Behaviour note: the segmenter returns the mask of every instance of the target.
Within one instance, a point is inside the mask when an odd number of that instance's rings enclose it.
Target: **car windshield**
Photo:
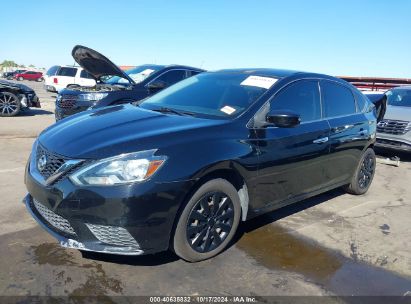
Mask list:
[[[140,107],[152,110],[167,109],[195,114],[220,118],[230,118],[238,116],[247,109],[277,80],[270,77],[253,76],[237,73],[203,73],[191,77],[167,88],[142,102]]]
[[[391,90],[386,93],[387,97],[387,101],[388,105],[395,106],[411,107],[411,89],[394,89],[392,90]]]
[[[125,73],[136,83],[140,83],[153,73],[165,67],[162,66],[152,65],[144,65],[125,71]],[[118,76],[107,77],[107,75],[104,80],[105,83],[110,84],[117,84],[126,83],[130,82],[126,79]]]

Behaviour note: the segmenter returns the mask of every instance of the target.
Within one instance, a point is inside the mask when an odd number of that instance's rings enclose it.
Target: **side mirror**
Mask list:
[[[300,124],[301,120],[300,119],[300,115],[294,112],[285,110],[272,110],[267,114],[266,119],[267,122],[276,126],[276,127],[287,128],[291,128],[296,126]]]
[[[161,90],[167,87],[167,83],[163,81],[159,80],[155,80],[147,85],[147,88],[151,91],[156,91]]]

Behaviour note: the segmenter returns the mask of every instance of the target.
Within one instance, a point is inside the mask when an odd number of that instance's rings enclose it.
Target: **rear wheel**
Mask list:
[[[345,190],[349,193],[356,195],[360,195],[367,192],[372,182],[375,173],[376,163],[376,159],[374,149],[368,148],[364,153],[362,157],[354,175],[350,184],[345,187]]]
[[[233,237],[239,224],[241,209],[240,200],[237,192],[234,186],[224,179],[215,179],[205,183],[195,192],[186,205],[178,221],[173,241],[173,249],[176,254],[185,260],[192,262],[204,260],[212,257],[223,251]]]
[[[0,116],[5,117],[9,117],[17,115],[19,113],[21,106],[20,102],[17,96],[16,95],[9,92],[0,92]]]

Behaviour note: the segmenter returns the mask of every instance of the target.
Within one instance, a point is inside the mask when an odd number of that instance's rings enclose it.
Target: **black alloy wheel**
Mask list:
[[[369,154],[367,154],[364,158],[362,163],[361,166],[360,173],[358,177],[358,184],[361,189],[365,189],[369,187],[371,183],[375,170],[375,159]]]
[[[371,185],[373,178],[375,174],[376,166],[376,158],[374,150],[372,148],[368,148],[363,154],[361,158],[358,166],[355,172],[350,184],[344,187],[347,192],[352,194],[359,195],[366,193]]]
[[[21,105],[19,100],[17,96],[16,95],[9,92],[0,92],[0,116],[7,117],[14,116],[18,114],[20,110]]]
[[[218,178],[206,182],[197,189],[188,200],[177,219],[177,222],[172,241],[172,249],[178,256],[189,262],[196,262],[210,258],[222,252],[228,245],[233,238],[235,234],[240,221],[241,211],[241,204],[237,189],[231,183],[224,179]]]
[[[223,242],[230,232],[232,228],[234,220],[234,205],[230,198],[225,194],[221,192],[210,192],[203,196],[194,206],[189,216],[186,229],[187,239],[191,247],[196,251],[202,253],[210,252],[219,246]]]

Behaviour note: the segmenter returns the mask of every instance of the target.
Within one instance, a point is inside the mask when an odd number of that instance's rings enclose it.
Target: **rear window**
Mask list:
[[[77,72],[77,68],[63,67],[61,67],[56,75],[61,76],[76,77],[75,76]]]
[[[61,66],[53,66],[51,67],[50,67],[46,73],[47,76],[52,76],[56,75],[57,72],[60,67]]]
[[[321,88],[323,100],[323,104],[325,117],[335,117],[348,115],[356,113],[356,107],[354,97],[351,90],[339,84],[333,82],[327,81],[321,81]]]

